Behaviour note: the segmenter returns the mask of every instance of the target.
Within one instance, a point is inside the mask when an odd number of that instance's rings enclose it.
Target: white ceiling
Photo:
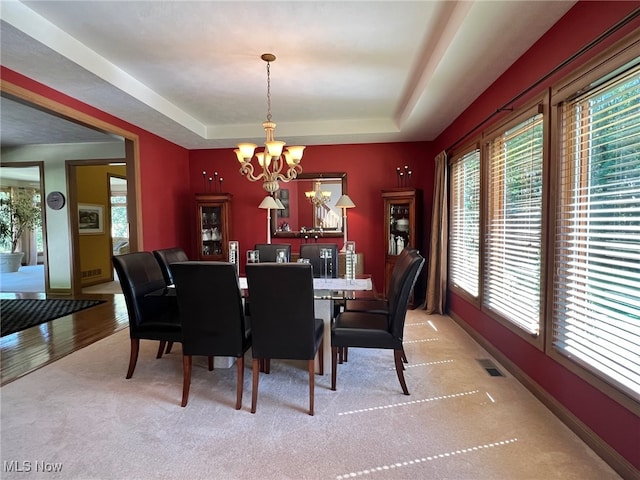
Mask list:
[[[271,52],[278,57],[271,65],[271,98],[273,119],[278,125],[275,138],[302,145],[432,140],[569,9],[576,1],[293,1],[252,2],[238,1],[1,1],[1,64],[189,149],[232,147],[241,140],[265,141],[261,123],[266,119],[266,63],[259,58],[262,53]],[[6,117],[15,105],[2,102],[2,145],[10,144],[11,126],[19,120]]]

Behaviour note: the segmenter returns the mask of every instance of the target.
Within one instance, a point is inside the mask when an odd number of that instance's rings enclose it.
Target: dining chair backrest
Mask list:
[[[302,244],[300,247],[300,258],[304,259],[308,259],[313,268],[313,276],[317,278],[326,277],[337,278],[338,252],[338,248],[337,244],[323,243],[315,243],[313,244]],[[320,256],[323,249],[329,249],[330,251],[331,258],[326,260]]]
[[[417,249],[409,248],[404,248],[401,253],[397,256],[396,261],[393,267],[388,287],[387,296],[388,301],[392,297],[393,297],[400,286],[400,281],[402,274],[411,263],[410,252],[417,252]]]
[[[395,338],[402,338],[405,319],[408,306],[411,294],[421,270],[424,266],[425,260],[416,250],[411,250],[404,258],[401,272],[399,273],[394,295],[389,298],[389,311],[390,331]]]
[[[190,261],[172,263],[178,307],[182,325],[183,337],[183,354],[188,355],[208,355],[240,357],[247,350],[247,331],[242,302],[242,297],[235,265],[225,262]]]
[[[255,244],[255,250],[259,250],[259,262],[277,262],[277,258],[278,250],[285,250],[285,261],[290,263],[291,259],[291,244]]]
[[[260,263],[246,265],[246,271],[251,312],[251,324],[253,339],[253,358],[296,359],[313,359],[317,348],[314,335],[315,329],[314,300],[312,268],[310,264],[296,263]]]
[[[129,317],[130,333],[133,337],[136,332],[137,327],[146,321],[158,321],[162,319],[169,319],[172,313],[167,307],[168,303],[144,297],[149,293],[163,289],[167,286],[161,269],[155,257],[151,252],[144,251],[120,255],[112,257],[113,264],[119,279],[125,300]]]
[[[154,249],[153,254],[157,260],[163,273],[167,285],[170,285],[174,283],[171,266],[171,263],[188,261],[189,259],[185,251],[179,247],[173,247],[171,248],[155,250]]]

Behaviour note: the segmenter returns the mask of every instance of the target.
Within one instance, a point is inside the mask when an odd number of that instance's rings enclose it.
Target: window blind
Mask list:
[[[488,142],[488,198],[487,221],[485,232],[484,283],[484,304],[503,317],[533,335],[539,335],[540,325],[542,211],[543,142],[543,114],[537,114]]]
[[[479,288],[479,232],[480,210],[480,153],[477,149],[455,160],[451,168],[451,204],[449,262],[449,278],[454,285],[477,297]]]
[[[553,318],[553,345],[558,351],[624,390],[636,399],[640,399],[640,68],[635,68],[561,105],[561,148],[555,240],[555,264]]]

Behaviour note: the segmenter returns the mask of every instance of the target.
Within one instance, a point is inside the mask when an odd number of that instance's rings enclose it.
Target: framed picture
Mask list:
[[[104,234],[104,206],[96,204],[78,204],[78,226],[80,234]]]
[[[277,213],[278,218],[289,218],[290,215],[289,210],[289,189],[280,189],[278,192],[279,199],[280,199],[285,209],[278,210]]]

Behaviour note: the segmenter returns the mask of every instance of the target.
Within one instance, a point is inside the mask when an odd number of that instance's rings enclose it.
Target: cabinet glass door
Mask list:
[[[392,201],[388,203],[389,232],[388,255],[399,255],[404,248],[410,246],[411,232],[410,206],[408,202],[394,202]]]
[[[222,255],[223,251],[223,243],[226,239],[223,238],[222,217],[222,209],[221,205],[215,205],[211,206],[201,206],[201,255],[206,256]]]

